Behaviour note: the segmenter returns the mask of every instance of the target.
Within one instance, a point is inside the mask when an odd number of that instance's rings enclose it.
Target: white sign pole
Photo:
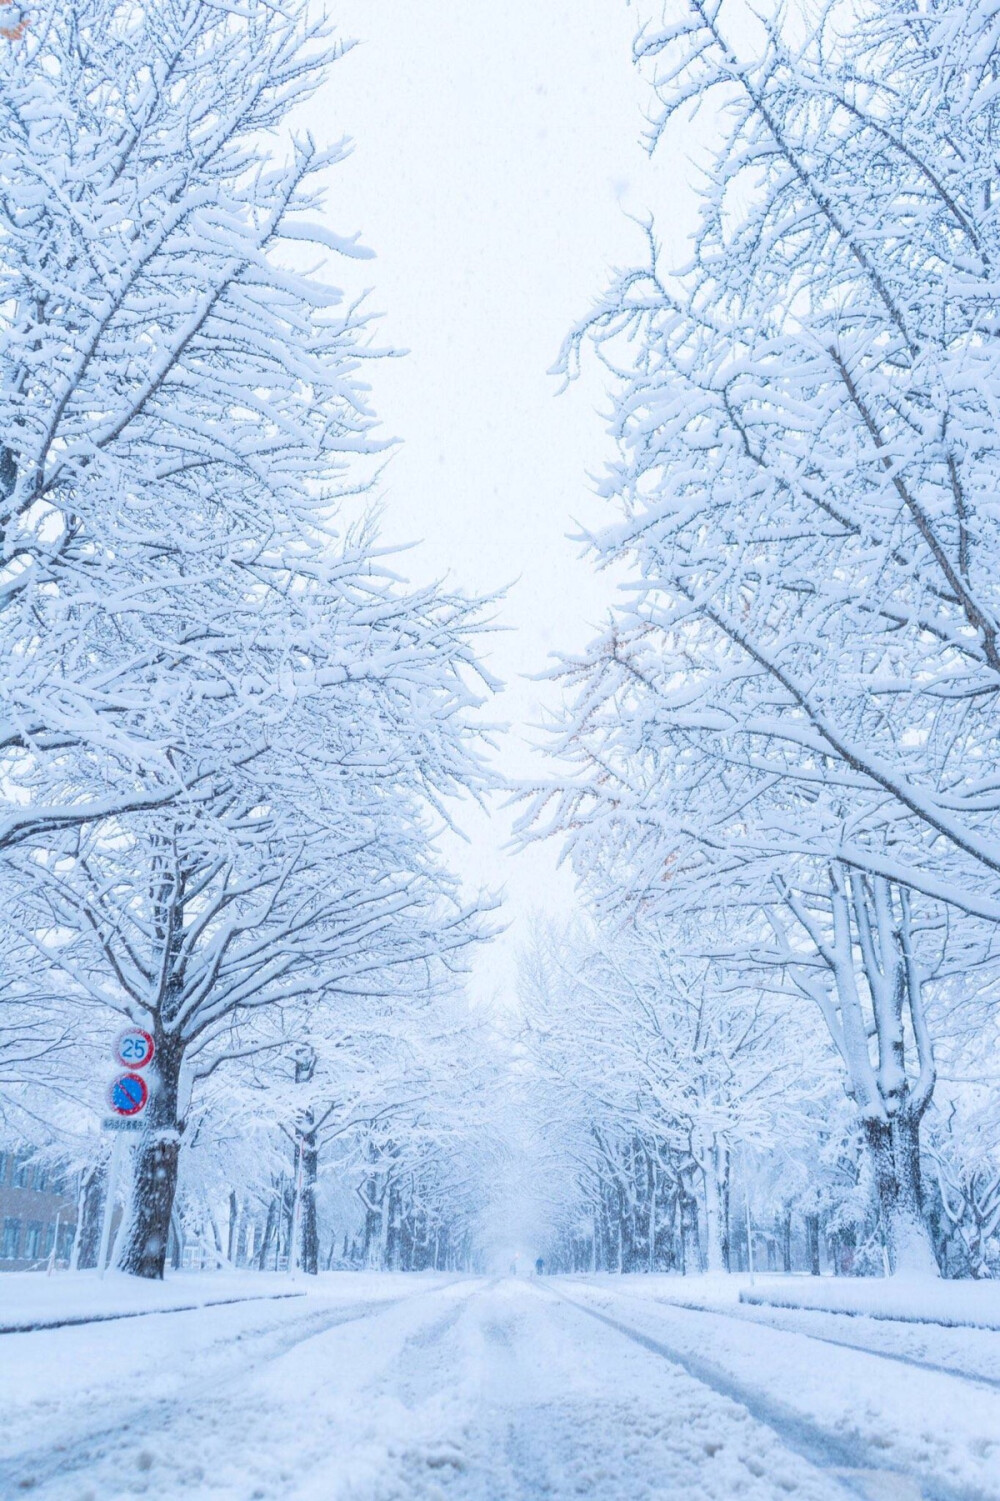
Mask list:
[[[98,1262],[99,1277],[103,1279],[106,1269],[113,1216],[115,1207],[123,1146],[123,1133],[116,1133],[109,1162]]]
[[[56,1210],[56,1228],[53,1232],[53,1246],[48,1254],[48,1266],[45,1270],[45,1276],[50,1277],[53,1272],[53,1268],[56,1263],[56,1253],[59,1248],[59,1223],[63,1216],[63,1210]]]
[[[53,1235],[53,1240],[48,1260],[47,1269],[47,1275],[50,1277],[53,1271],[58,1247],[60,1223],[61,1219],[61,1208],[57,1213]]]

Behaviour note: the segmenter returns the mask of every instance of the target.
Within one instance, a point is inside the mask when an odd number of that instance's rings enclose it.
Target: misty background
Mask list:
[[[564,338],[619,265],[641,262],[645,246],[639,221],[654,211],[658,235],[678,262],[694,218],[687,161],[648,160],[641,140],[647,92],[630,59],[637,12],[599,0],[510,0],[502,4],[448,0],[343,0],[330,14],[341,36],[358,40],[305,112],[305,122],[321,144],[348,134],[357,142],[351,160],[332,174],[327,219],[338,234],[358,231],[377,259],[332,267],[349,290],[373,286],[371,306],[383,313],[375,338],[408,353],[372,367],[373,399],[387,434],[401,439],[381,485],[384,538],[395,543],[419,542],[405,560],[408,575],[419,581],[447,574],[465,590],[485,594],[510,585],[485,657],[506,686],[492,713],[509,724],[497,762],[509,777],[544,775],[545,763],[529,746],[545,707],[557,702],[557,686],[535,680],[557,652],[575,652],[595,633],[614,595],[614,581],[583,561],[575,534],[607,521],[590,479],[612,450],[602,431],[605,377],[594,365],[564,394],[550,371]],[[509,853],[510,818],[498,798],[488,816],[467,803],[456,810],[469,843],[449,845],[448,856],[473,892],[480,886],[503,891],[506,934],[474,956],[476,997],[509,999],[516,981],[514,959],[522,918],[533,911],[565,916],[573,907],[573,882],[554,845]]]

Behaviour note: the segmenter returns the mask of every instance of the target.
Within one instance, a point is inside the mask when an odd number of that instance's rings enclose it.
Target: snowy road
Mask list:
[[[599,1501],[801,1498],[1000,1498],[1000,1392],[984,1370],[974,1379],[951,1370],[934,1340],[956,1342],[955,1331],[923,1332],[924,1361],[913,1354],[913,1330],[881,1331],[882,1353],[831,1343],[828,1315],[815,1315],[818,1334],[709,1311],[671,1307],[635,1289],[577,1279],[434,1280],[420,1277],[326,1278],[304,1299],[249,1303],[7,1336],[0,1339],[0,1494],[58,1501],[117,1501],[118,1497],[215,1498],[219,1501],[462,1501],[586,1497]],[[991,1360],[982,1341],[1000,1338],[977,1331],[977,1371]]]

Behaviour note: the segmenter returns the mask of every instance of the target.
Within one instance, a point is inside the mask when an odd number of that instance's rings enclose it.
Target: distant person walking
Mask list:
[[[544,1258],[538,1257],[535,1263],[535,1268],[536,1274],[540,1276],[544,1273]]]

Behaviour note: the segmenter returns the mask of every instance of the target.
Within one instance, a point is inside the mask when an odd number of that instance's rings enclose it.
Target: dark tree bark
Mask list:
[[[900,1109],[886,1121],[869,1119],[864,1126],[865,1141],[871,1158],[878,1210],[891,1270],[938,1275],[939,1271],[924,1216],[919,1147],[920,1113]]]
[[[316,1196],[318,1173],[318,1148],[312,1107],[302,1112],[297,1128],[297,1167],[300,1198],[300,1258],[302,1271],[317,1276],[319,1261],[319,1239]],[[311,1080],[315,1070],[315,1052],[307,1047],[301,1050],[295,1062],[295,1083],[304,1084]]]
[[[319,1250],[319,1239],[316,1198],[318,1170],[318,1153],[314,1131],[303,1132],[301,1139],[302,1165],[301,1242],[301,1269],[312,1276],[318,1274]]]
[[[229,1196],[229,1214],[227,1244],[227,1259],[231,1265],[235,1263],[238,1241],[239,1217],[239,1206],[235,1191],[231,1190]]]
[[[290,1266],[294,1251],[292,1239],[293,1235],[295,1211],[295,1181],[285,1184],[282,1199],[280,1233],[276,1246],[275,1270],[278,1270],[282,1243],[283,1241],[286,1264]]]
[[[378,1263],[376,1248],[380,1246],[382,1217],[380,1205],[378,1200],[379,1186],[378,1180],[373,1176],[366,1180],[363,1197],[365,1208],[362,1249],[363,1260],[365,1267],[374,1268]]]
[[[819,1216],[816,1212],[804,1216],[807,1250],[810,1274],[817,1277],[821,1275],[820,1256],[820,1235]]]
[[[120,1270],[148,1279],[161,1280],[164,1272],[171,1213],[176,1192],[180,1140],[167,1135],[151,1133],[139,1145],[134,1175],[131,1221],[119,1261]]]
[[[782,1254],[782,1268],[785,1273],[790,1273],[792,1269],[792,1210],[790,1205],[784,1205],[779,1224],[779,1230]]]
[[[698,1202],[688,1183],[682,1181],[679,1198],[681,1269],[684,1275],[696,1274],[700,1269],[700,1249],[698,1219]]]
[[[276,1231],[279,1200],[277,1187],[270,1200],[264,1229],[257,1255],[257,1270],[264,1270],[266,1266],[271,1243]]]
[[[723,1263],[726,1272],[731,1271],[732,1239],[731,1214],[731,1157],[728,1147],[721,1148],[722,1168],[720,1179],[721,1195],[721,1244]]]

